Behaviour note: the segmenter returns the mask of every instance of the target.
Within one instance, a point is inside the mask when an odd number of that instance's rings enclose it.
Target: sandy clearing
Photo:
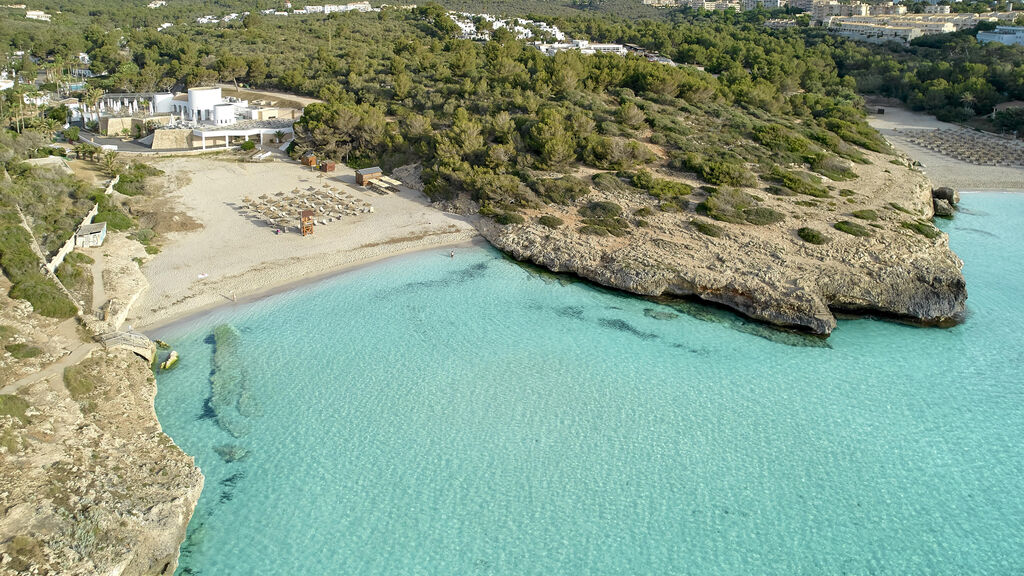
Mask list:
[[[185,157],[156,159],[151,162],[172,177],[187,174],[189,183],[169,197],[204,226],[198,231],[168,234],[160,252],[141,267],[150,285],[137,302],[128,321],[134,326],[149,329],[215,306],[269,292],[374,260],[415,251],[463,243],[479,236],[469,219],[445,213],[431,207],[422,193],[404,189],[398,194],[382,196],[354,184],[354,171],[340,165],[337,171],[321,179],[318,174],[287,159],[263,164],[239,163],[229,155],[221,157]],[[304,238],[291,227],[288,233],[276,235],[270,226],[249,220],[239,208],[243,198],[328,184],[373,204],[375,212],[346,218],[317,228],[313,236]]]
[[[939,121],[928,115],[893,106],[881,106],[885,111],[883,115],[873,114],[868,115],[868,123],[881,133],[892,145],[923,165],[922,170],[936,187],[947,186],[962,190],[996,190],[1019,191],[1024,190],[1024,168],[997,166],[981,166],[962,161],[913,144],[898,131],[921,129],[958,129],[957,125]]]

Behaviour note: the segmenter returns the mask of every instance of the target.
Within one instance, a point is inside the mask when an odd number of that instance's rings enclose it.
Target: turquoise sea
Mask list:
[[[164,429],[201,466],[207,481],[182,549],[179,574],[228,575],[382,574],[629,575],[1023,574],[1024,559],[1024,195],[966,194],[957,220],[943,225],[964,262],[970,297],[967,323],[948,330],[919,328],[868,319],[843,320],[828,341],[774,333],[722,311],[654,303],[539,273],[485,248],[434,251],[393,259],[259,301],[227,307],[157,332],[182,354],[180,366],[158,376],[157,412]]]

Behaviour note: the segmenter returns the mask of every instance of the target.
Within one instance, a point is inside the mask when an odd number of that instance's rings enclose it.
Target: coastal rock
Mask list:
[[[932,198],[938,200],[943,200],[953,205],[959,204],[959,192],[949,187],[939,187],[932,190]]]
[[[954,209],[950,202],[944,199],[939,199],[937,198],[933,200],[934,214],[936,217],[947,218],[953,218],[954,214]]]
[[[203,485],[203,477],[191,458],[182,452],[161,430],[152,405],[157,386],[147,363],[125,350],[99,350],[73,368],[73,372],[92,385],[76,388],[74,398],[59,375],[24,387],[18,392],[32,407],[26,422],[0,422],[0,436],[13,440],[0,451],[0,510],[6,511],[0,519],[0,552],[9,559],[0,572],[76,575],[115,574],[123,576],[159,574],[168,576],[175,571],[179,548]]]
[[[502,226],[488,219],[480,223],[481,232],[493,245],[519,260],[532,262],[555,272],[569,272],[599,284],[646,296],[692,297],[726,306],[748,317],[772,324],[827,336],[836,326],[835,312],[874,314],[942,325],[956,322],[963,314],[967,295],[961,262],[949,248],[945,234],[929,239],[907,227],[931,219],[934,210],[928,182],[921,173],[908,168],[860,169],[865,176],[854,182],[857,206],[806,202],[794,206],[793,198],[765,197],[764,204],[789,215],[781,222],[764,226],[714,222],[724,232],[715,237],[700,233],[690,222],[700,216],[645,210],[645,226],[630,227],[625,237],[580,234],[581,220],[573,207],[546,207],[542,213],[554,215],[566,221],[566,225],[553,230],[537,223],[538,214],[527,213],[527,224]],[[649,207],[654,202],[637,194],[614,194],[595,190],[585,199],[619,203],[625,215]],[[839,210],[868,209],[878,217],[864,228],[869,236],[857,237],[832,228],[837,221],[855,219]],[[795,230],[805,225],[828,233],[832,240],[819,245],[802,241]],[[872,160],[878,165],[888,162],[881,157]]]

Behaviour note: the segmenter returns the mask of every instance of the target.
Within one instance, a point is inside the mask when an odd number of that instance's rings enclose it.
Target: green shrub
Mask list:
[[[98,383],[98,379],[90,369],[89,364],[81,364],[65,368],[63,378],[65,386],[74,400],[80,400],[93,391]]]
[[[130,229],[134,224],[131,218],[119,210],[113,210],[98,212],[93,221],[97,223],[102,222],[106,222],[109,229],[115,231],[125,231]]]
[[[841,221],[833,225],[834,228],[848,234],[859,237],[863,237],[872,236],[869,230],[863,226],[857,223],[848,221]]]
[[[754,186],[755,180],[753,175],[739,160],[708,159],[698,154],[692,153],[686,156],[685,167],[694,172],[711,185],[745,186]]]
[[[29,406],[28,402],[19,396],[15,395],[8,395],[4,394],[0,396],[0,415],[5,416],[10,416],[18,420],[23,424],[27,423],[28,419],[26,413]]]
[[[9,293],[12,298],[27,300],[40,315],[56,318],[69,318],[75,316],[78,311],[76,305],[68,299],[64,292],[60,290],[52,280],[38,272],[33,273],[22,277],[13,285]]]
[[[637,193],[638,190],[625,182],[619,177],[611,173],[599,173],[592,176],[592,181],[597,189],[606,192],[614,194],[625,193]]]
[[[767,225],[780,222],[785,219],[785,215],[768,207],[758,206],[743,210],[744,217],[747,222],[756,225]]]
[[[930,239],[934,239],[942,234],[939,230],[929,223],[918,221],[906,221],[901,223],[902,226]]]
[[[839,195],[845,197],[850,197],[856,195],[856,194],[853,190],[847,189],[842,189],[839,191]]]
[[[595,201],[589,203],[585,206],[578,209],[580,216],[587,218],[597,219],[614,218],[621,216],[622,212],[622,207],[615,203],[604,201]]]
[[[837,157],[823,154],[814,159],[810,164],[811,169],[815,172],[829,178],[834,181],[839,181],[855,179],[858,176],[853,171],[849,162]]]
[[[645,206],[641,208],[634,211],[634,216],[641,217],[648,217],[653,214],[653,210],[649,206]]]
[[[831,238],[819,231],[808,227],[802,227],[797,232],[799,237],[803,240],[809,243],[819,245],[825,244],[831,241]]]
[[[497,223],[502,225],[519,224],[525,223],[525,219],[522,215],[512,212],[502,212],[495,215],[494,219]]]
[[[689,204],[686,200],[667,200],[659,203],[657,207],[660,211],[672,213],[685,211]]]
[[[599,236],[607,236],[611,233],[604,227],[600,226],[584,225],[578,229],[579,233],[583,234]]]
[[[15,343],[6,345],[5,348],[11,355],[17,359],[24,359],[37,357],[43,352],[41,348],[24,343]]]
[[[564,221],[556,216],[550,215],[544,215],[539,218],[538,223],[549,228],[557,228],[563,225]]]
[[[694,219],[689,222],[699,233],[712,237],[719,237],[723,235],[725,231],[723,228],[712,223],[706,221]]]
[[[790,189],[783,186],[774,185],[770,185],[765,189],[769,193],[778,196],[793,196],[797,194]]]
[[[877,221],[879,217],[877,213],[873,210],[867,209],[857,210],[850,213],[857,218],[868,221]]]
[[[713,219],[733,223],[742,223],[746,222],[745,210],[755,207],[756,202],[752,196],[740,190],[731,188],[719,188],[697,206],[697,211]]]
[[[152,245],[148,245],[144,248],[146,252],[146,253],[152,255],[158,254],[160,252],[160,248],[158,246]]]
[[[256,147],[256,142],[249,140],[247,140],[240,145],[240,150],[245,151],[253,151]]]
[[[161,170],[141,162],[134,162],[118,170],[119,180],[114,186],[114,189],[120,193],[129,196],[135,196],[144,193],[145,190],[144,185],[147,178],[163,174]]]
[[[821,198],[829,197],[828,190],[820,184],[820,179],[812,175],[792,172],[782,169],[775,165],[766,177],[776,182],[797,193],[811,196]]]
[[[65,257],[64,262],[75,265],[90,265],[96,262],[95,260],[89,256],[81,252],[76,251],[72,251]]]
[[[585,218],[581,221],[588,227],[597,227],[604,228],[610,234],[617,237],[628,235],[629,224],[626,220],[620,217],[614,217],[612,218]]]
[[[589,186],[582,180],[573,176],[566,176],[556,179],[537,180],[531,183],[531,187],[540,198],[546,202],[567,205],[572,203],[590,192]]]

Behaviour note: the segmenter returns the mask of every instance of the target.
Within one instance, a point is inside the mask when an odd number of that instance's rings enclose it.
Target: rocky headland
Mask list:
[[[732,210],[717,198],[723,191],[689,182],[693,192],[669,211],[659,210],[660,199],[629,186],[618,192],[593,186],[590,193],[569,206],[550,205],[523,212],[525,223],[502,225],[487,219],[480,224],[481,233],[495,246],[519,260],[531,262],[553,271],[572,273],[602,285],[645,296],[693,297],[730,308],[748,317],[782,327],[827,335],[836,327],[836,312],[877,315],[943,326],[957,322],[964,312],[967,293],[960,260],[950,249],[947,236],[931,225],[936,206],[949,215],[955,202],[953,191],[937,190],[935,201],[929,180],[905,158],[869,152],[870,164],[853,164],[857,177],[840,183],[807,175],[809,182],[820,183],[811,197],[764,181],[761,187],[726,192],[740,203]],[[654,174],[659,178],[686,180],[669,174]],[[775,216],[743,219],[745,214]]]
[[[0,276],[0,438],[0,574],[73,575],[170,575],[176,570],[179,548],[203,486],[203,476],[191,457],[182,452],[161,429],[153,405],[157,385],[148,361],[114,339],[101,345],[93,339],[95,334],[117,330],[126,310],[146,284],[137,264],[130,259],[142,252],[141,246],[123,234],[115,234],[99,249],[91,250],[97,264],[92,301],[105,310],[109,321],[97,321],[92,310],[80,317],[62,321],[39,316],[28,302],[8,298],[9,283]]]

